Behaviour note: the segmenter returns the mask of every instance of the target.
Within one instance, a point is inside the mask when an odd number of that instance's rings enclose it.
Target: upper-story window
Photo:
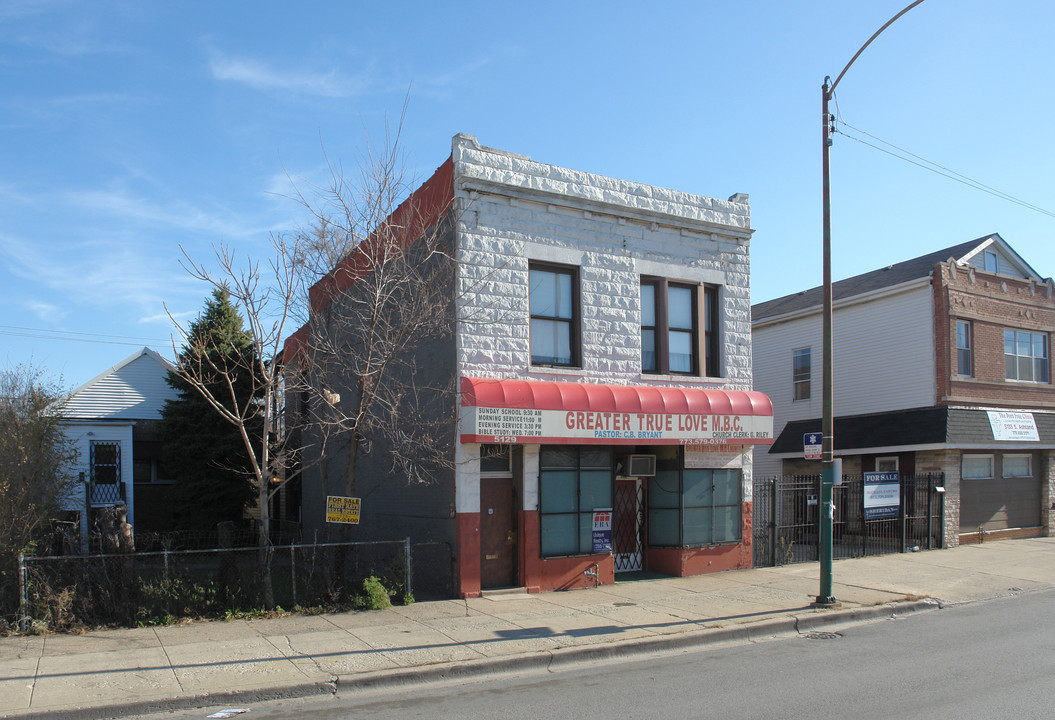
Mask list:
[[[90,445],[90,460],[91,482],[97,484],[118,484],[121,480],[121,465],[120,442],[104,442],[92,441]]]
[[[1005,370],[1007,379],[1045,383],[1049,382],[1049,365],[1048,338],[1046,334],[1019,330],[1005,329],[1004,338]]]
[[[959,320],[956,325],[957,367],[957,374],[963,376],[972,376],[972,356],[971,352],[972,344],[972,328],[970,322]]]
[[[670,282],[663,278],[644,277],[641,282],[641,301],[642,371],[646,373],[701,375],[701,351],[703,355],[703,375],[719,376],[718,351],[718,288]],[[704,298],[702,312],[700,308],[700,295]],[[701,343],[701,320],[703,339]]]
[[[531,264],[529,289],[531,364],[576,367],[580,364],[578,273],[576,268],[552,265]]]
[[[793,401],[804,400],[811,398],[811,348],[801,348],[793,351]]]
[[[988,251],[983,251],[983,259],[985,271],[994,273],[998,273],[998,257],[996,252],[987,250]]]

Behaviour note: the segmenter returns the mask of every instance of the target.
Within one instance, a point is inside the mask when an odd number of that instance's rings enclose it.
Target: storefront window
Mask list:
[[[685,469],[666,467],[658,470],[656,476],[649,481],[649,544],[653,546],[679,547],[696,546],[739,541],[741,537],[741,470]]]
[[[964,479],[988,479],[994,477],[994,456],[989,454],[983,455],[966,454],[962,456],[961,467],[961,477]]]
[[[612,508],[613,488],[612,452],[610,448],[543,446],[540,450],[540,527],[542,556],[592,554],[592,533],[593,513],[595,509]]]
[[[1032,477],[1031,460],[1031,456],[1027,454],[1004,454],[1001,459],[1002,461],[1002,475],[1007,478],[1028,477]]]

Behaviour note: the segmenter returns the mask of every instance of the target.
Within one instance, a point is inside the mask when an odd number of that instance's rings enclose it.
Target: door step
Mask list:
[[[527,591],[525,587],[510,587],[506,588],[499,588],[485,589],[481,590],[481,597],[499,597],[513,595],[528,595]]]

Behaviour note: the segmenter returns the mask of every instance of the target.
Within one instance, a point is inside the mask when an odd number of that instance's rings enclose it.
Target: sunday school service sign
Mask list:
[[[733,445],[771,443],[773,436],[772,416],[740,415],[572,411],[522,408],[498,408],[469,406],[462,408],[461,428],[462,442],[513,444],[527,443],[578,444],[726,444]]]

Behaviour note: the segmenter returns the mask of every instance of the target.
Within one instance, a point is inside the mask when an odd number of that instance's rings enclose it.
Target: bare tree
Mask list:
[[[453,466],[458,398],[454,368],[457,291],[453,246],[457,209],[453,201],[453,174],[450,160],[423,186],[412,192],[395,134],[379,152],[369,148],[350,180],[339,164],[330,163],[327,185],[294,184],[294,197],[312,217],[306,230],[272,238],[273,253],[267,266],[249,260],[241,270],[232,249],[220,246],[216,273],[187,257],[189,273],[217,288],[225,287],[244,315],[253,339],[256,385],[251,395],[238,397],[232,382],[223,398],[208,390],[225,369],[207,361],[181,364],[178,371],[227,420],[241,430],[259,492],[261,544],[266,544],[269,528],[268,501],[281,485],[310,469],[324,494],[356,496],[358,472],[366,455],[372,455],[371,468],[376,474],[380,461],[389,463],[377,486],[396,478],[409,483],[426,483]],[[252,438],[247,429],[262,415],[264,437]],[[291,335],[289,326],[295,315],[303,325]]]
[[[339,165],[329,163],[329,184],[296,196],[313,217],[312,227],[301,235],[300,247],[305,251],[304,264],[312,281],[307,322],[294,342],[290,360],[307,381],[305,425],[327,494],[355,496],[356,476],[363,455],[375,454],[374,470],[382,457],[388,460],[387,474],[411,483],[429,482],[452,463],[457,391],[453,372],[437,372],[438,349],[447,345],[453,358],[455,283],[455,262],[452,251],[455,214],[450,194],[425,186],[412,193],[400,154],[397,135],[380,153],[369,151],[358,165],[358,174],[349,180]]]
[[[231,246],[221,245],[216,248],[216,270],[194,260],[184,250],[184,266],[192,276],[229,295],[242,314],[251,346],[246,353],[216,353],[208,335],[190,332],[173,319],[182,340],[183,350],[177,354],[176,373],[206,400],[209,406],[236,429],[241,438],[257,498],[259,545],[264,550],[271,545],[271,500],[298,472],[299,447],[289,446],[290,434],[282,431],[280,424],[283,404],[290,378],[283,370],[281,350],[302,285],[298,261],[300,237],[271,236],[271,257],[264,263],[247,257],[243,263]],[[270,554],[262,552],[264,602],[269,608],[274,606],[270,576]]]

